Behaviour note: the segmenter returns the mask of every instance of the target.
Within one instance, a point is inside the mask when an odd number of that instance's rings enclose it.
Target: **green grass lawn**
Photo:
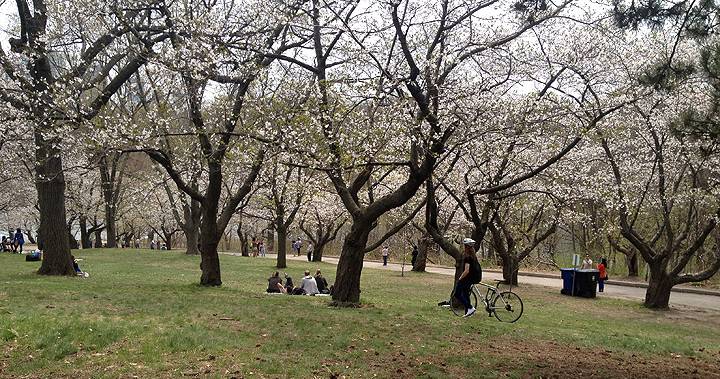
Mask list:
[[[660,373],[667,377],[720,377],[720,318],[716,313],[684,311],[653,312],[634,302],[608,299],[587,300],[564,297],[557,290],[535,287],[518,289],[526,304],[524,317],[516,324],[504,324],[479,313],[470,319],[462,319],[435,305],[451,291],[451,278],[439,275],[396,272],[366,269],[363,273],[362,296],[364,308],[340,309],[327,306],[328,298],[263,294],[274,262],[269,259],[221,256],[224,285],[220,288],[203,288],[195,284],[199,281],[199,257],[187,257],[181,253],[144,250],[88,250],[75,252],[89,278],[42,277],[34,274],[39,262],[27,262],[19,255],[0,254],[0,377],[242,377],[246,378],[375,377],[562,377],[585,369],[585,376],[618,377]],[[290,261],[288,271],[298,283],[303,270],[321,268],[330,282],[334,280],[334,265]]]

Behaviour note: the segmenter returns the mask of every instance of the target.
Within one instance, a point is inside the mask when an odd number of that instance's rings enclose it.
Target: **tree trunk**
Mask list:
[[[68,242],[70,250],[75,250],[80,248],[80,246],[78,242],[75,238],[71,231],[71,225],[69,225],[67,229]]]
[[[431,243],[431,238],[423,236],[418,243],[418,254],[416,258],[415,264],[413,266],[412,271],[419,272],[425,272],[426,270],[427,253]]]
[[[182,228],[186,239],[186,255],[196,255],[200,254],[198,247],[199,241],[199,230],[196,224],[191,226],[192,227],[188,227]]]
[[[44,253],[42,262],[37,274],[46,275],[75,275],[71,257],[66,220],[65,199],[65,183],[60,152],[52,147],[54,143],[50,141],[45,141],[39,129],[35,133],[36,157],[36,184],[40,217],[40,225],[39,229],[41,234]]]
[[[94,244],[94,248],[102,248],[103,246],[102,241],[102,237],[101,232],[102,234],[102,229],[99,229],[94,232],[95,239]]]
[[[636,251],[633,251],[633,254],[630,256],[626,256],[627,265],[628,269],[628,276],[631,277],[638,277],[639,275],[638,255]]]
[[[84,249],[88,249],[92,247],[92,242],[90,238],[90,234],[87,227],[87,217],[82,214],[79,218],[79,225],[81,237],[81,247]]]
[[[322,262],[323,251],[328,243],[328,241],[326,241],[318,240],[318,242],[313,248],[312,261],[315,262]]]
[[[669,304],[669,300],[673,284],[672,278],[665,272],[665,265],[660,262],[655,263],[650,265],[650,275],[644,305],[646,307],[654,309],[667,309]]]
[[[514,254],[502,254],[501,257],[502,261],[503,273],[503,279],[505,284],[509,284],[514,286],[518,285],[518,269],[519,269],[517,260],[514,256]]]
[[[277,262],[276,266],[278,269],[287,268],[286,260],[287,250],[286,252],[287,242],[287,232],[283,222],[279,222],[275,227],[276,228],[277,242],[276,251],[277,249]]]
[[[31,244],[37,244],[37,242],[34,237],[32,233],[32,230],[28,229],[26,229],[25,232],[27,234],[28,240]]]
[[[216,198],[215,201],[206,201],[202,208],[202,212],[200,232],[200,246],[201,262],[200,267],[202,272],[200,281],[201,285],[208,286],[218,286],[222,285],[219,258],[217,249],[221,235],[218,231],[217,218],[217,210],[218,202]]]
[[[242,229],[242,223],[239,223],[237,231],[238,237],[240,241],[240,247],[241,255],[244,257],[250,257],[249,239],[248,235]]]
[[[123,245],[125,247],[132,248],[132,242],[134,238],[134,233],[128,233],[124,236],[123,241],[124,242]]]
[[[354,304],[359,303],[360,297],[360,282],[364,256],[369,234],[372,228],[372,223],[364,220],[355,220],[352,225],[351,230],[345,238],[343,245],[336,272],[336,279],[332,299],[337,305]]]
[[[274,222],[271,222],[267,230],[266,243],[266,249],[268,252],[273,251],[275,251],[275,233],[276,235],[275,229]]]
[[[171,250],[172,246],[172,238],[174,233],[167,234],[169,233],[164,233],[165,241],[167,250]]]
[[[117,246],[116,237],[117,239],[116,232],[115,207],[115,205],[108,203],[107,196],[105,194],[105,220],[107,241],[106,246],[109,248],[116,248]],[[110,190],[110,196],[112,196],[112,192]]]

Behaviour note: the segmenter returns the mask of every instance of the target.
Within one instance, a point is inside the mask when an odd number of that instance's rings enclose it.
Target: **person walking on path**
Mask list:
[[[388,258],[389,254],[389,250],[387,246],[386,246],[382,248],[383,266],[387,266]]]
[[[413,245],[413,249],[411,255],[411,266],[414,268],[416,264],[418,255],[419,254],[418,247],[415,245]]]
[[[297,256],[301,256],[301,254],[302,242],[300,238],[298,238],[296,244],[297,244],[296,247]]]
[[[312,261],[313,247],[312,243],[310,242],[309,242],[307,250],[307,258],[308,262],[310,262]]]
[[[15,241],[14,241],[16,248],[17,246],[18,253],[22,253],[23,251],[23,246],[25,242],[23,234],[20,228],[19,227],[16,231],[15,236]]]
[[[598,291],[600,292],[604,292],[604,284],[607,279],[608,279],[607,270],[607,260],[604,258],[600,258],[600,262],[597,266],[598,271],[599,269],[598,284]]]

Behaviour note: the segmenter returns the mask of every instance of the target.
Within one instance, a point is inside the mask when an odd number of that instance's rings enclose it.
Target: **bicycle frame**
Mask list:
[[[487,311],[495,310],[494,308],[490,308],[491,300],[496,297],[498,297],[503,301],[504,307],[508,305],[504,298],[497,295],[500,293],[499,285],[502,283],[499,281],[497,286],[493,286],[485,283],[479,282],[471,286],[471,291],[475,292],[476,296],[484,298],[482,300],[485,305]],[[485,295],[482,295],[479,288],[477,286],[479,285],[487,289]],[[512,287],[508,290],[512,293]]]

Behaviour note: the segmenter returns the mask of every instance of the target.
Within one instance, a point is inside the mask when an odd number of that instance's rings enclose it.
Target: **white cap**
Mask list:
[[[470,238],[464,238],[462,242],[464,245],[473,246],[475,245],[476,241]]]

